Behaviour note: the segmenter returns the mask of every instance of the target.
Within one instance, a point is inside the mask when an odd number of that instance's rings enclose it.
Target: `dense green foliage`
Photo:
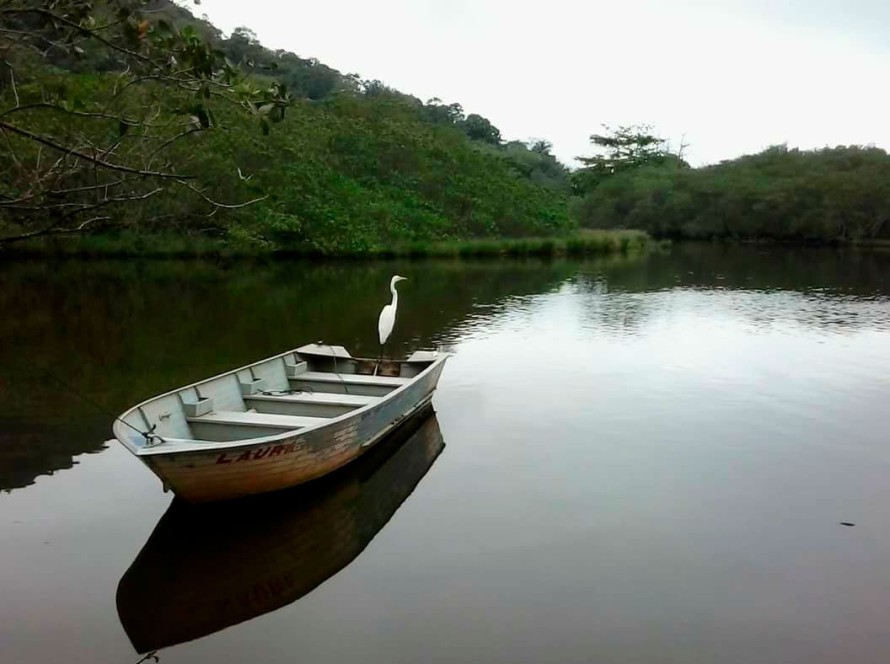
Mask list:
[[[0,85],[0,118],[9,113],[16,123],[0,127],[6,141],[0,143],[0,240],[52,234],[127,229],[153,233],[175,231],[206,235],[246,247],[332,253],[375,251],[399,243],[485,237],[545,236],[564,233],[576,227],[568,213],[569,172],[550,154],[547,142],[503,144],[499,130],[488,119],[434,98],[425,103],[372,80],[342,74],[314,60],[264,48],[247,28],[238,28],[228,39],[212,26],[166,0],[63,0],[59,15],[46,16],[36,0],[15,0],[20,8],[7,15],[17,31],[29,34],[31,50],[9,41],[11,85]],[[177,69],[156,76],[148,65],[166,66],[168,53],[180,63],[183,52],[201,54],[201,77],[184,80]],[[125,48],[116,47],[97,23],[112,25]],[[46,158],[47,148],[63,155],[58,164]],[[55,30],[59,23],[68,30],[61,39]],[[248,76],[239,81],[236,69]]]
[[[0,82],[0,245],[37,236],[86,232],[120,224],[126,210],[140,207],[147,199],[189,192],[216,210],[225,208],[208,197],[196,173],[188,173],[188,160],[171,161],[169,147],[217,127],[216,108],[237,109],[242,122],[255,122],[264,133],[283,119],[291,100],[282,83],[249,77],[192,24],[179,25],[163,10],[176,7],[145,0],[8,0],[0,6]]]
[[[402,242],[498,236],[550,235],[571,229],[564,193],[534,181],[535,170],[516,167],[502,152],[475,146],[458,128],[425,122],[417,108],[397,98],[370,98],[364,95],[339,95],[321,102],[297,101],[288,111],[288,118],[266,136],[224,108],[214,109],[223,122],[221,130],[185,140],[173,148],[171,156],[200,173],[205,194],[216,201],[229,202],[267,196],[257,204],[207,217],[207,208],[196,194],[155,198],[127,211],[126,225],[154,232],[169,228],[172,220],[178,227],[226,235],[232,242],[335,253],[357,250],[373,250]]]
[[[477,147],[456,127],[431,125],[423,120],[417,108],[397,98],[341,95],[321,103],[299,102],[289,112],[288,120],[267,137],[258,136],[250,127],[236,126],[208,137],[200,159],[203,171],[209,173],[218,197],[239,188],[269,194],[259,205],[232,212],[236,236],[248,240],[253,237],[283,246],[308,245],[321,250],[368,249],[397,242],[474,237],[554,234],[571,228],[564,195],[532,181],[505,157]],[[251,180],[243,183],[234,164]]]
[[[592,134],[589,139],[596,152],[589,156],[581,156],[576,159],[583,165],[572,174],[573,190],[582,195],[593,190],[601,183],[619,174],[651,166],[684,168],[688,166],[682,159],[682,154],[673,154],[669,149],[667,141],[653,133],[653,128],[649,125],[629,125],[613,128],[605,125],[606,134]]]
[[[297,103],[287,122],[265,141],[256,140],[249,132],[230,131],[218,142],[220,150],[233,149],[232,157],[256,170],[251,183],[256,191],[270,192],[270,199],[253,209],[236,214],[235,239],[268,241],[283,247],[308,247],[327,252],[373,251],[407,242],[495,236],[507,237],[561,233],[574,227],[567,213],[568,171],[550,152],[550,145],[542,140],[529,145],[515,141],[503,144],[499,129],[479,114],[465,115],[462,106],[434,98],[425,103],[374,80],[363,81],[354,75],[342,75],[313,60],[304,60],[287,52],[265,50],[247,28],[240,28],[219,43],[229,57],[288,85],[291,93],[320,103]],[[233,173],[221,172],[214,181],[231,191]],[[263,164],[277,164],[277,169],[258,168]],[[311,90],[300,81],[314,80]]]
[[[778,146],[760,153],[697,169],[689,169],[677,164],[648,165],[618,173],[602,181],[577,203],[576,212],[582,226],[597,228],[636,228],[664,237],[704,239],[717,238],[752,240],[837,242],[866,241],[890,237],[890,155],[878,148],[850,147],[805,151]]]
[[[808,152],[779,148],[694,170],[648,125],[621,126],[590,136],[594,154],[577,158],[582,165],[572,173],[553,156],[548,141],[506,141],[491,120],[436,98],[424,102],[375,80],[365,80],[287,51],[265,49],[247,27],[228,36],[169,0],[7,0],[0,15],[0,246],[41,236],[93,232],[112,237],[183,235],[197,246],[224,244],[241,253],[287,252],[332,255],[379,254],[409,246],[493,238],[560,238],[570,244],[578,227],[639,229],[661,237],[796,241],[865,241],[890,237],[890,158],[882,149],[853,147]]]

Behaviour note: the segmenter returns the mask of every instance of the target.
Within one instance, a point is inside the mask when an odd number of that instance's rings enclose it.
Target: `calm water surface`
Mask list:
[[[647,258],[568,262],[419,262],[366,264],[16,263],[0,267],[0,662],[136,662],[139,652],[158,648],[161,663],[593,662],[885,662],[890,660],[890,419],[890,254],[691,246]],[[61,389],[43,371],[74,385],[116,413],[142,398],[310,341],[340,342],[355,353],[375,353],[376,314],[386,301],[388,277],[405,274],[393,350],[442,346],[453,351],[434,400],[435,414],[325,483],[255,502],[196,512],[171,501],[152,474],[117,443],[107,443],[111,418]]]

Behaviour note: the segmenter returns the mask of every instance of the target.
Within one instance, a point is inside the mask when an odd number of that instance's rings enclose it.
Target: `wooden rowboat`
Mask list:
[[[218,500],[282,489],[323,476],[358,457],[404,419],[430,402],[448,354],[432,351],[418,351],[403,361],[354,358],[341,346],[310,344],[147,400],[125,412],[114,424],[114,436],[159,477],[165,487],[189,502]]]
[[[196,639],[279,609],[297,601],[346,567],[363,551],[423,479],[445,446],[432,406],[427,406],[402,424],[368,454],[347,467],[313,483],[271,495],[263,495],[232,502],[195,506],[174,500],[119,583],[116,595],[119,618],[135,649],[141,654]]]

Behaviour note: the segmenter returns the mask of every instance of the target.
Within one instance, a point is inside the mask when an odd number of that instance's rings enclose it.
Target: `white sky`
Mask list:
[[[437,97],[489,118],[506,139],[547,138],[562,161],[590,152],[589,137],[605,124],[650,123],[676,147],[685,135],[687,158],[694,164],[709,163],[757,151],[777,142],[806,148],[864,143],[890,148],[890,40],[890,0],[554,0],[533,2],[502,0],[317,0],[309,3],[280,0],[203,0],[193,13],[205,15],[226,34],[242,24],[254,30],[264,45],[315,58],[340,71],[378,80],[423,100]]]

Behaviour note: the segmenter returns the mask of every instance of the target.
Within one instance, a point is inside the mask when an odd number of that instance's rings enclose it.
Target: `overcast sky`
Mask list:
[[[609,0],[524,2],[507,0],[317,0],[308,3],[279,0],[203,0],[193,13],[204,14],[227,34],[241,24],[254,30],[264,45],[315,58],[341,71],[377,80],[425,100],[435,96],[491,119],[506,139],[546,138],[554,144],[554,153],[565,161],[589,152],[589,136],[605,124],[650,123],[676,147],[682,138],[689,146],[684,154],[695,164],[711,163],[783,142],[805,148],[864,143],[890,148],[890,0]]]

